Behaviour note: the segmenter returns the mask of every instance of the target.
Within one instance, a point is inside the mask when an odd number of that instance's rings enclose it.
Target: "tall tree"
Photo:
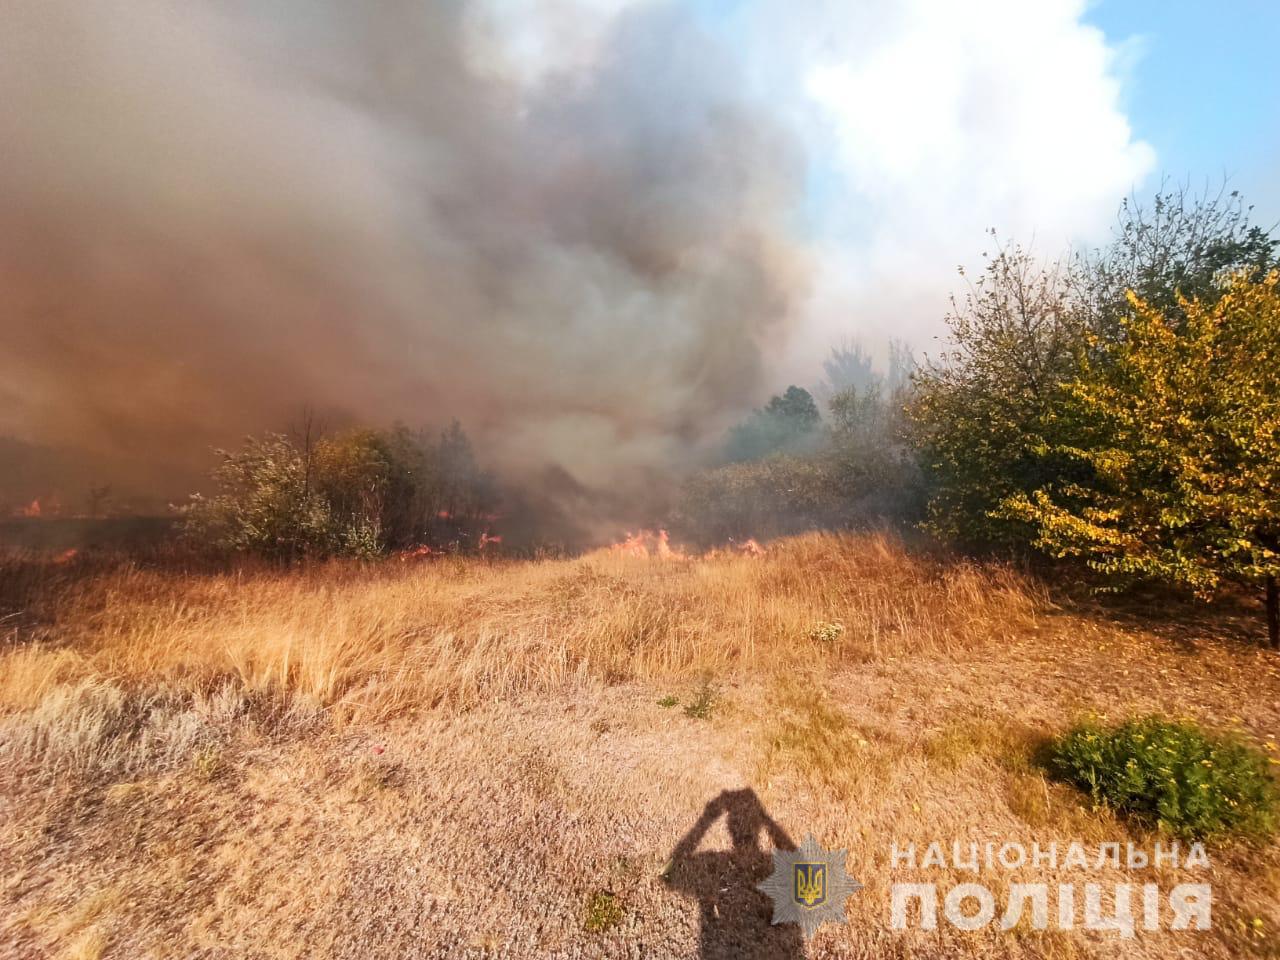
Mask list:
[[[1116,335],[1119,320],[1129,312],[1128,293],[1133,291],[1147,303],[1176,318],[1182,299],[1214,297],[1222,274],[1244,270],[1257,279],[1276,264],[1276,251],[1280,243],[1274,236],[1251,222],[1252,207],[1246,204],[1237,190],[1228,191],[1225,185],[1214,194],[1192,195],[1186,187],[1164,185],[1147,205],[1132,197],[1122,202],[1111,243],[1102,249],[1078,252],[1073,258],[1071,277],[1073,292],[1094,331],[1104,338]]]
[[[774,395],[762,409],[754,411],[748,419],[730,430],[726,450],[726,459],[733,462],[741,462],[759,459],[778,453],[808,452],[820,436],[821,415],[812,395],[805,389],[792,385],[779,395]]]
[[[1006,498],[1000,514],[1033,525],[1035,546],[1057,556],[1076,556],[1122,583],[1135,577],[1182,584],[1207,597],[1226,579],[1265,584],[1269,641],[1280,648],[1280,349],[1280,274],[1274,271],[1260,280],[1241,270],[1221,294],[1180,300],[1168,308],[1129,293],[1130,314],[1118,320],[1122,335],[1104,342],[1093,337],[1094,351],[1083,359],[1078,375],[1064,387],[1060,438],[1045,451],[1080,466],[1086,480],[1077,482],[1067,474]]]
[[[852,340],[847,340],[840,345],[832,348],[829,357],[823,361],[824,381],[819,386],[819,392],[825,399],[853,387],[860,392],[879,391],[881,378],[875,371],[871,356],[861,344]]]
[[[1006,546],[1026,543],[1027,527],[995,512],[1002,501],[1015,492],[1034,489],[1061,472],[1064,465],[1040,453],[1054,429],[1062,382],[1071,375],[1085,332],[1079,313],[1072,309],[1066,266],[1060,262],[1046,265],[1019,246],[1000,247],[962,300],[954,300],[948,320],[953,335],[949,350],[916,372],[909,408],[910,429],[929,490],[928,527],[939,536],[971,545]]]
[[[1083,358],[1100,366],[1127,335],[1123,322],[1130,309],[1126,292],[1132,290],[1177,329],[1185,302],[1209,303],[1220,294],[1223,275],[1238,272],[1257,281],[1276,263],[1277,239],[1250,223],[1250,210],[1233,191],[1195,198],[1184,189],[1163,189],[1148,207],[1132,201],[1122,205],[1113,241],[1104,248],[1043,265],[1016,245],[1000,248],[948,318],[953,338],[948,350],[915,374],[909,416],[929,494],[929,524],[935,533],[976,546],[1026,547],[1034,531],[1000,506],[1011,497],[1039,490],[1047,484],[1088,484],[1092,479],[1080,459],[1064,457],[1063,384],[1071,380]]]

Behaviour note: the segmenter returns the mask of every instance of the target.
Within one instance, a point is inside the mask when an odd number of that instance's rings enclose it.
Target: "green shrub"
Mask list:
[[[188,540],[199,546],[284,560],[338,556],[368,558],[390,550],[425,544],[435,547],[481,545],[497,499],[492,478],[478,467],[466,435],[456,422],[436,438],[398,426],[390,431],[360,429],[329,436],[267,434],[246,440],[241,450],[221,452],[221,462],[212,474],[219,493],[208,498],[196,494],[183,510],[183,527]]]
[[[1276,825],[1277,790],[1268,770],[1266,758],[1257,751],[1233,739],[1208,735],[1193,723],[1172,723],[1153,716],[1110,727],[1089,721],[1074,728],[1051,744],[1049,762],[1055,774],[1089,792],[1095,802],[1142,819],[1176,836],[1201,838],[1228,833],[1258,835],[1270,832]]]
[[[1216,302],[1223,292],[1222,279],[1242,269],[1255,280],[1276,264],[1280,236],[1249,224],[1251,207],[1233,190],[1197,197],[1182,189],[1161,187],[1148,207],[1125,201],[1111,243],[1099,250],[1075,253],[1046,264],[1031,249],[1000,243],[980,274],[966,281],[969,293],[953,300],[946,347],[914,375],[908,417],[928,493],[928,528],[937,535],[974,546],[1031,547],[1042,524],[1012,506],[1035,500],[1036,491],[1053,490],[1060,499],[1108,493],[1117,481],[1132,482],[1142,462],[1129,451],[1102,446],[1097,429],[1108,422],[1068,401],[1075,383],[1091,366],[1095,374],[1112,372],[1111,354],[1129,342],[1130,292],[1170,320],[1162,329],[1183,358],[1196,356],[1179,340],[1187,323],[1186,304]],[[1191,420],[1177,424],[1175,434],[1203,427],[1219,430],[1226,436],[1209,460],[1217,466],[1219,453],[1237,453],[1252,446],[1229,438],[1254,434],[1226,424],[1209,399],[1183,384],[1169,391],[1188,405]],[[1191,486],[1224,510],[1242,499],[1201,478],[1188,483],[1169,470],[1149,473],[1171,490]],[[1147,427],[1147,401],[1161,398],[1149,391],[1127,406],[1136,433],[1162,437],[1161,430]],[[1220,517],[1193,524],[1171,509],[1163,509],[1161,523],[1172,517],[1187,530],[1218,530],[1232,525]],[[1112,510],[1094,503],[1076,529],[1107,522]],[[1220,554],[1216,549],[1180,551],[1171,567],[1191,556]],[[1119,376],[1091,391],[1098,397],[1114,395]],[[1260,395],[1235,406],[1247,413],[1265,404]],[[1105,450],[1110,456],[1084,457],[1081,452]],[[1056,533],[1069,531],[1072,524],[1060,519]],[[1275,359],[1261,348],[1254,352],[1271,363]],[[1114,542],[1137,539],[1111,534]],[[1228,380],[1241,382],[1233,368]]]
[[[583,913],[583,926],[586,931],[593,933],[602,933],[618,925],[625,915],[621,901],[613,891],[601,890],[592,893],[587,900]]]
[[[684,713],[688,718],[705,720],[709,719],[717,706],[720,698],[720,691],[718,687],[710,676],[705,676],[701,682],[691,701],[684,707]]]
[[[687,477],[673,506],[670,527],[679,539],[705,547],[753,538],[775,538],[814,529],[835,529],[916,517],[923,512],[923,493],[915,459],[905,443],[901,393],[886,394],[875,384],[864,391],[851,387],[835,392],[829,400],[831,423],[823,425],[814,409],[809,418],[760,412],[736,433],[727,455],[730,462],[699,471]],[[767,424],[778,424],[792,439],[786,443],[768,440]],[[804,405],[814,406],[811,396],[793,387],[783,397],[803,394]],[[776,396],[766,412],[784,400]]]
[[[687,478],[675,507],[672,527],[679,537],[706,546],[754,537],[771,538],[817,528],[834,528],[848,525],[851,513],[850,505],[842,496],[830,466],[818,459],[779,455],[755,462],[735,463],[699,472]]]

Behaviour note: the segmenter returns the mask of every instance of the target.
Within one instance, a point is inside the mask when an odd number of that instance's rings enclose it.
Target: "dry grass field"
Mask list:
[[[786,928],[771,929],[751,886],[768,874],[767,852],[741,845],[721,817],[691,851],[679,844],[708,807],[744,823],[763,810],[792,838],[848,849],[850,872],[866,886],[848,901],[848,924],[825,926],[806,948],[808,957],[1280,957],[1280,847],[1212,844],[1213,929],[1202,932],[1139,931],[1132,941],[1098,930],[891,931],[888,890],[895,880],[965,883],[974,876],[948,869],[927,877],[892,869],[890,847],[941,841],[1152,844],[1156,837],[1048,778],[1036,760],[1038,744],[1082,716],[1162,713],[1237,732],[1280,759],[1280,659],[1246,643],[1229,609],[1178,617],[1069,603],[1021,572],[910,551],[890,536],[811,535],[772,544],[765,555],[662,560],[607,552],[539,562],[464,559],[195,574],[125,565],[9,559],[0,571],[0,948],[3,958],[784,957],[804,955]],[[1178,870],[1034,875],[1030,868],[983,875],[1000,898],[1015,881],[1181,883]]]

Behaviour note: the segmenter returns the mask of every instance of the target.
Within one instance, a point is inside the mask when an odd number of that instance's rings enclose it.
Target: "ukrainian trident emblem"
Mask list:
[[[826,901],[826,863],[793,863],[794,889],[794,900],[797,905],[810,909],[823,905]]]

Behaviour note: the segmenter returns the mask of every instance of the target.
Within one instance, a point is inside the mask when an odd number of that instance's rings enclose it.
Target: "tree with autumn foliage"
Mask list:
[[[1251,209],[1234,190],[1199,196],[1165,185],[1148,205],[1132,200],[1121,206],[1112,241],[1099,250],[1077,252],[1045,263],[1017,243],[999,243],[963,297],[954,299],[948,321],[951,336],[943,352],[915,371],[907,401],[910,431],[927,492],[928,530],[968,548],[1018,551],[1027,546],[1036,531],[1001,507],[1009,498],[1034,492],[1049,484],[1089,483],[1087,466],[1058,452],[1070,444],[1062,412],[1066,401],[1062,386],[1075,378],[1080,358],[1121,337],[1121,322],[1129,312],[1128,291],[1176,318],[1184,298],[1208,300],[1219,295],[1221,277],[1243,269],[1258,278],[1277,265],[1278,238],[1250,222]]]
[[[1131,293],[1116,337],[1089,336],[1075,375],[1061,385],[1052,439],[1042,439],[1033,453],[1042,461],[1067,465],[1056,477],[1004,498],[997,515],[1032,526],[1035,546],[1057,557],[1078,557],[1119,584],[1138,578],[1186,586],[1204,598],[1226,581],[1265,583],[1270,643],[1280,648],[1280,344],[1280,273],[1240,270],[1221,289],[1165,306]]]
[[[1070,275],[1063,261],[1044,265],[1028,251],[1015,245],[1000,246],[962,299],[954,299],[947,320],[952,334],[946,351],[916,371],[907,403],[908,430],[925,479],[928,499],[926,529],[941,538],[971,548],[1017,549],[1029,542],[1028,525],[999,512],[1000,503],[1016,493],[1033,490],[1061,475],[1070,465],[1045,454],[1057,432],[1062,383],[1070,378],[1088,326],[1070,298]]]

